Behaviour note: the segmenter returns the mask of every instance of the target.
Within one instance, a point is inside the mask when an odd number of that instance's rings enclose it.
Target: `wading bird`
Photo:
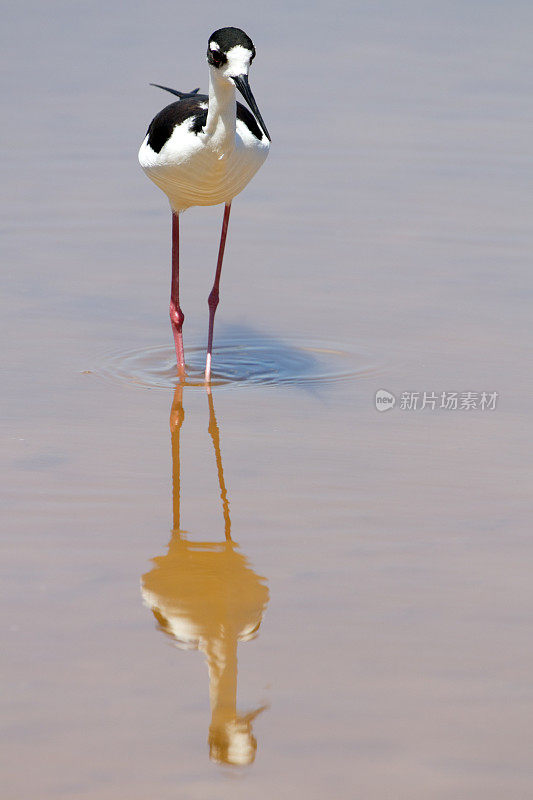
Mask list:
[[[166,106],[151,122],[139,152],[139,161],[146,174],[169,198],[172,214],[172,267],[170,316],[175,345],[178,369],[181,376],[185,375],[185,367],[182,331],[184,316],[179,303],[179,213],[192,206],[225,204],[220,243],[214,283],[208,299],[209,323],[205,378],[210,381],[214,319],[219,300],[219,284],[232,199],[242,191],[266,159],[270,144],[270,136],[258,108],[248,82],[248,71],[255,55],[254,43],[240,28],[228,27],[215,31],[208,40],[207,59],[209,66],[209,96],[197,94],[198,90],[186,93],[153,84],[179,97],[178,101]],[[235,99],[235,87],[239,90],[253,113]]]

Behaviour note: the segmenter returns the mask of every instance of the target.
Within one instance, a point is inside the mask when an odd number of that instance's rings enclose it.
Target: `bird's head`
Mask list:
[[[208,40],[207,58],[212,73],[218,80],[230,83],[236,86],[248,104],[268,139],[271,139],[249,85],[248,76],[250,66],[256,54],[255,47],[251,39],[243,30],[233,27],[226,27],[215,31]]]

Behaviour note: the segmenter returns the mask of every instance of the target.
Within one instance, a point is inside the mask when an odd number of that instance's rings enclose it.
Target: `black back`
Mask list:
[[[244,123],[252,135],[253,135],[260,141],[262,140],[263,134],[253,114],[248,108],[237,101],[237,119]]]
[[[172,103],[161,110],[154,118],[148,128],[148,144],[154,152],[159,153],[172,134],[176,126],[181,124],[187,120],[191,120],[192,124],[190,127],[194,133],[198,134],[205,125],[207,117],[207,109],[201,107],[209,98],[204,95],[196,95]]]
[[[190,120],[189,129],[197,135],[206,124],[207,116],[207,109],[201,107],[208,104],[208,96],[195,94],[184,98],[165,107],[155,116],[148,128],[148,144],[154,152],[159,153],[172,134],[176,126]],[[252,112],[241,103],[237,102],[237,119],[244,123],[252,135],[260,141],[262,140],[262,133]],[[176,90],[160,87],[176,94]]]

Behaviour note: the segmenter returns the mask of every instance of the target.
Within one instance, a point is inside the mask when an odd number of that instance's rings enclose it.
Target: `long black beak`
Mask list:
[[[259,124],[269,141],[271,141],[270,135],[260,113],[252,92],[250,88],[247,75],[242,75],[233,77],[235,84],[248,104]]]

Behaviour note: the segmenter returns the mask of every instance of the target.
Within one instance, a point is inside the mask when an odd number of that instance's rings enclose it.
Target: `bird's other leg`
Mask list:
[[[181,377],[185,374],[185,365],[182,332],[182,327],[184,319],[184,315],[179,304],[179,217],[178,213],[172,212],[172,273],[171,282],[170,315],[171,325],[174,338],[175,347],[178,371]]]
[[[231,207],[231,201],[225,205],[219,249],[215,278],[208,300],[209,312],[209,323],[208,340],[206,361],[205,378],[206,381],[210,381],[211,371],[213,336],[215,314],[219,301],[219,286],[229,219]]]

